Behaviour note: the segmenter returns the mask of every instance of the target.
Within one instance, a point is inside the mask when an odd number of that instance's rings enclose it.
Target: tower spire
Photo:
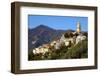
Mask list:
[[[76,32],[79,33],[81,32],[81,26],[79,20],[77,23],[77,27]]]

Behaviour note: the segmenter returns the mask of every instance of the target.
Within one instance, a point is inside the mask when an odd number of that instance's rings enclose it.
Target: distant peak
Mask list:
[[[35,28],[50,28],[48,26],[44,25],[39,25]]]
[[[42,24],[37,27],[48,27],[46,25],[42,25]]]
[[[39,25],[34,29],[43,29],[50,30],[54,30],[54,29],[42,24],[40,25]]]

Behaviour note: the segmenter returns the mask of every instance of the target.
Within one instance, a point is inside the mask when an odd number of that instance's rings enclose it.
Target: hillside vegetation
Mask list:
[[[58,50],[51,50],[51,51],[44,54],[45,55],[40,54],[36,54],[34,55],[33,53],[29,53],[28,59],[31,60],[49,60],[53,59],[51,60],[55,59],[53,60],[58,59],[72,59],[83,58],[87,58],[88,56],[88,40],[86,39],[82,41],[75,45],[73,45],[69,48],[67,48],[64,46],[63,46]]]

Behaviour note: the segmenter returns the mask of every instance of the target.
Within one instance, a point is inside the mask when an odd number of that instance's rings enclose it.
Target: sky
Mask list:
[[[75,16],[77,17],[67,16],[57,16],[43,15],[29,15],[28,18],[28,27],[30,28],[34,28],[42,24],[43,25],[44,25],[57,30],[68,30],[69,29],[76,30],[76,26],[77,22],[80,22],[81,26],[81,30],[84,31],[88,31],[88,17],[79,17]]]

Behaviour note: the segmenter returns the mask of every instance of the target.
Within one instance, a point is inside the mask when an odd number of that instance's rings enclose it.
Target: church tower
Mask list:
[[[80,22],[77,22],[77,27],[76,32],[79,33],[81,32],[81,27]]]

